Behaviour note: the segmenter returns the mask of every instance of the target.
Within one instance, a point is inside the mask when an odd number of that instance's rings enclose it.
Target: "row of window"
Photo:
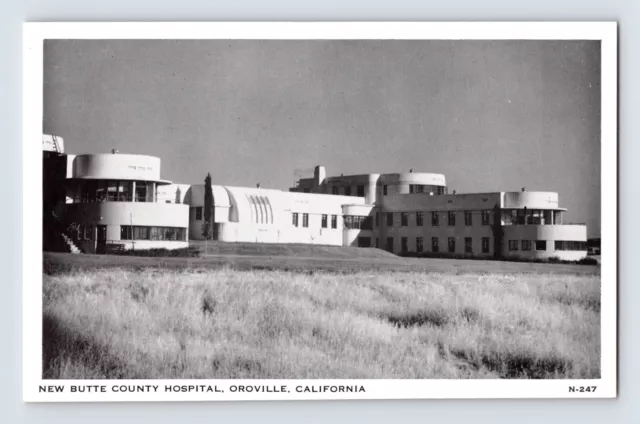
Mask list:
[[[302,213],[302,228],[309,228],[309,213]],[[328,228],[329,215],[323,214],[321,218],[321,228]],[[299,221],[299,213],[292,213],[292,225],[295,227],[299,227],[300,222]],[[337,215],[331,215],[331,229],[337,229]]]
[[[509,240],[508,245],[510,251],[516,251],[520,250],[525,251],[531,251],[533,245],[536,251],[543,251],[547,250],[547,240],[536,240],[532,246],[532,240]],[[561,241],[559,240],[554,242],[554,247],[556,251],[560,251],[564,250],[571,251],[587,251],[587,245],[586,241]]]
[[[76,227],[76,231],[77,233],[75,238],[80,241],[85,241],[92,240],[93,236],[93,232],[94,226],[90,225],[81,224]]]
[[[121,240],[156,240],[179,241],[187,241],[187,229],[178,227],[167,227],[145,226],[121,226]]]
[[[409,184],[409,193],[432,193],[435,195],[442,195],[447,193],[447,188],[443,186],[427,185]],[[355,193],[352,192],[351,186],[345,186],[343,195],[349,196],[354,195],[360,197],[365,197],[365,189],[364,185],[357,185]],[[340,195],[340,186],[332,186],[332,195]],[[383,195],[387,196],[388,192],[388,186],[383,184]],[[305,192],[310,192],[310,189],[304,189]]]
[[[372,230],[372,217],[368,216],[344,216],[344,229],[353,229]]]
[[[409,184],[409,193],[432,193],[435,195],[440,195],[447,194],[447,188],[443,186],[427,185]]]
[[[349,186],[345,186],[344,189],[344,194],[342,194],[346,196],[350,196],[354,195],[358,197],[363,197],[365,196],[364,191],[364,185],[357,185],[355,193],[352,193],[351,187]],[[339,195],[340,193],[340,187],[336,186],[332,186],[332,194],[335,195]]]
[[[490,253],[490,237],[481,237],[481,253]],[[425,252],[424,247],[424,237],[415,237],[415,252],[420,253]],[[464,237],[464,253],[473,253],[473,239],[470,237]],[[456,253],[456,237],[448,237],[447,242],[447,252],[452,253]],[[440,253],[439,237],[431,237],[431,253]],[[409,249],[409,241],[408,237],[401,237],[400,241],[401,243],[401,253],[408,253]],[[386,237],[386,250],[390,252],[394,251],[394,237]],[[360,240],[366,238],[358,238],[358,245],[362,247],[366,240]],[[376,237],[376,248],[380,247],[379,239]]]
[[[531,251],[533,246],[535,246],[535,251],[546,251],[547,247],[547,240],[536,240],[534,245],[533,245],[531,240],[509,240],[508,245],[509,251],[518,251],[519,249],[523,251]]]
[[[491,210],[481,210],[481,221],[482,225],[490,225]],[[447,211],[447,226],[456,226],[456,211]],[[433,211],[431,214],[431,226],[440,226],[440,211]],[[464,211],[464,222],[466,226],[473,226],[473,211]],[[408,226],[409,218],[409,212],[400,212],[400,226]],[[424,212],[415,212],[415,218],[416,226],[424,226]],[[394,224],[394,212],[386,212],[386,225],[391,228]],[[380,212],[376,212],[375,225],[380,226]]]
[[[557,240],[559,241],[555,241],[555,247],[554,245],[556,251],[560,250],[573,251],[586,251],[588,248],[586,241],[563,241]]]
[[[132,181],[128,180],[124,181],[114,180],[89,180],[76,190],[70,193],[74,203],[111,202],[153,202],[155,197],[155,183],[146,181]]]

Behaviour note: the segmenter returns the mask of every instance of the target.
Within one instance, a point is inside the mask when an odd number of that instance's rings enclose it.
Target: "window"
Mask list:
[[[351,188],[352,187],[348,186],[346,187],[345,188],[345,195],[347,196],[351,196]]]
[[[406,237],[401,237],[401,252],[404,254],[408,252],[408,238]]]
[[[414,193],[414,187],[416,187],[412,184],[410,184],[409,187],[409,192],[410,194]]]
[[[455,212],[452,211],[448,211],[448,226],[455,226]]]
[[[148,195],[147,190],[147,182],[138,181],[136,182],[135,193],[135,202],[144,202],[148,201],[147,198]]]
[[[203,207],[196,207],[195,218],[197,221],[202,220],[203,211]]]
[[[328,216],[325,214],[323,214],[321,220],[321,227],[323,228],[327,228],[328,220]]]
[[[161,227],[139,226],[121,226],[121,240],[155,240],[178,241],[186,241],[187,229],[178,227]]]
[[[518,240],[510,240],[509,239],[508,244],[509,251],[517,251],[518,249]]]
[[[383,185],[383,195],[387,195],[387,185]]]
[[[535,243],[535,250],[540,251],[546,251],[547,247],[547,243],[546,240],[536,240]]]
[[[393,213],[388,212],[386,215],[387,226],[392,227],[393,225]]]
[[[455,253],[455,237],[449,237],[448,240],[448,252],[451,253]]]
[[[436,212],[432,212],[432,226],[439,226],[439,212],[435,211]]]
[[[423,238],[421,237],[417,237],[416,240],[416,252],[420,253],[423,252]]]
[[[336,215],[332,215],[331,218],[331,227],[332,229],[336,229],[337,227],[337,217]]]
[[[488,210],[483,210],[482,213],[482,225],[490,225],[490,211]]]
[[[587,250],[587,243],[583,241],[555,241],[555,250],[578,251],[583,251]]]
[[[401,226],[408,226],[408,213],[404,212],[403,212],[400,214],[401,218]]]
[[[529,240],[521,240],[521,250],[526,251],[530,251],[532,250],[531,241]]]
[[[464,213],[465,225],[468,226],[472,226],[472,212],[470,211],[465,211]]]
[[[419,226],[423,226],[424,215],[423,212],[416,212],[416,225]]]
[[[490,239],[487,237],[483,237],[482,240],[482,253],[489,253],[490,251]]]
[[[358,247],[371,247],[371,238],[369,237],[358,237],[357,241]]]
[[[353,229],[372,230],[372,217],[368,216],[356,216],[344,215],[344,228],[349,229]]]
[[[332,189],[332,194],[334,195],[338,195],[339,193],[339,188],[337,186],[333,186]]]
[[[380,213],[378,212],[376,212],[375,217],[375,226],[378,227],[379,225],[379,217]]]
[[[473,253],[472,246],[472,238],[470,237],[465,237],[465,253]]]
[[[386,246],[386,250],[390,252],[393,252],[393,247],[394,241],[393,237],[387,237]]]
[[[296,227],[298,227],[298,213],[292,213],[292,225]]]
[[[436,237],[432,237],[432,252],[436,253],[439,252],[439,247],[438,238]]]
[[[357,188],[357,196],[360,197],[364,197],[364,186],[362,185],[358,185]]]
[[[304,215],[303,213],[303,226],[304,228],[308,228],[309,224],[309,214],[305,213]]]

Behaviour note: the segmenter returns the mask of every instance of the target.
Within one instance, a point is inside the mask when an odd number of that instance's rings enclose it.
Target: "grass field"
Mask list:
[[[597,378],[600,374],[600,267],[433,259],[406,259],[393,257],[321,259],[259,256],[190,258],[138,258],[106,256],[45,254],[50,273],[44,276],[43,305],[44,346],[43,371],[45,378],[485,378]]]

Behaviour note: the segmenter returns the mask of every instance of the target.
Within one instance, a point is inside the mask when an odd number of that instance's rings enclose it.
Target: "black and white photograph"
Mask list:
[[[440,397],[616,397],[616,184],[615,25],[582,24],[555,25],[529,23],[525,37],[508,25],[500,38],[495,27],[454,25],[461,36],[407,36],[405,28],[444,28],[408,22],[395,38],[383,24],[375,37],[376,23],[361,32],[344,22],[338,32],[274,30],[196,37],[150,24],[107,36],[110,24],[95,33],[38,31],[38,49],[24,65],[35,72],[34,100],[25,104],[36,127],[24,133],[34,191],[30,229],[41,265],[28,265],[34,281],[25,282],[25,308],[32,312],[24,334],[35,360],[25,362],[25,397],[50,401],[423,398]]]

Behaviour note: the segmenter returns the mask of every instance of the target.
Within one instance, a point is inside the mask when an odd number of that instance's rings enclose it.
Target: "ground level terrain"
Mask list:
[[[352,252],[338,248],[340,253],[328,251],[290,252],[215,253],[202,258],[150,258],[57,254],[46,254],[43,293],[43,372],[45,378],[161,378],[171,379],[194,378],[597,378],[600,374],[600,275],[598,266],[398,258],[376,249],[357,249]]]

